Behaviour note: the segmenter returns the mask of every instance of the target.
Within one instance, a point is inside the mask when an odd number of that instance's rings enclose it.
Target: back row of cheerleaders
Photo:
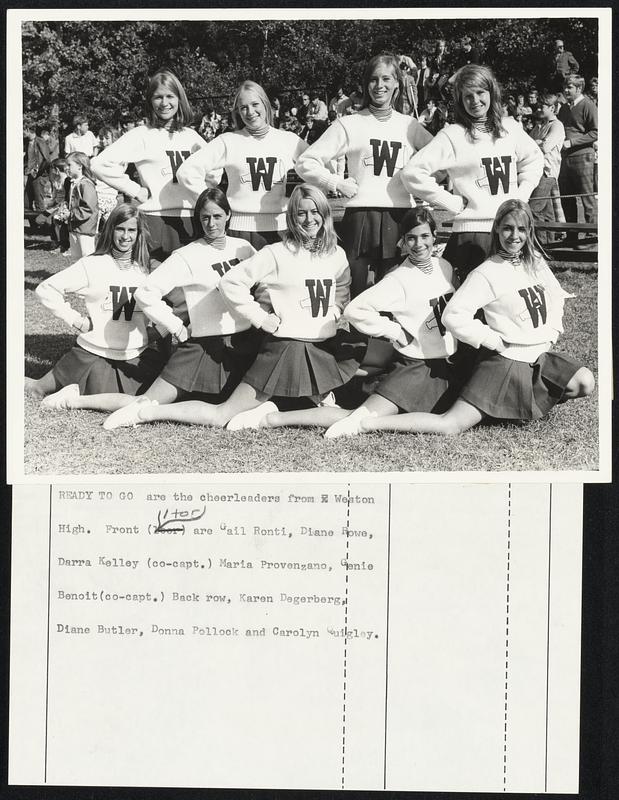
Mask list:
[[[174,74],[164,69],[151,78],[146,99],[151,124],[131,130],[92,161],[94,175],[135,200],[112,210],[94,252],[46,280],[37,289],[38,298],[54,314],[78,331],[76,344],[43,378],[26,380],[26,390],[51,409],[95,409],[109,414],[102,425],[108,429],[164,420],[236,429],[285,426],[323,426],[328,438],[380,429],[451,434],[466,430],[487,417],[516,420],[542,419],[557,402],[592,394],[594,375],[571,357],[550,350],[561,332],[565,294],[544,259],[527,202],[543,171],[543,154],[515,120],[502,117],[499,86],[489,68],[470,64],[457,73],[453,84],[456,121],[433,137],[414,119],[396,111],[403,84],[397,60],[389,54],[370,59],[363,75],[363,110],[339,119],[310,147],[293,133],[273,128],[270,103],[261,87],[249,80],[240,86],[232,107],[238,127],[206,144],[188,125],[190,110],[184,90]],[[381,372],[357,409],[342,409],[333,395],[354,377]],[[442,257],[435,256],[436,224],[426,206],[415,206],[414,196],[454,215],[453,230]],[[347,197],[339,247],[326,193]],[[177,345],[166,361],[160,348],[148,346],[154,329]],[[286,199],[286,175],[293,167],[304,182]],[[65,301],[66,292],[84,297],[86,317]],[[135,163],[142,183],[134,183],[125,172],[127,163]],[[334,164],[346,155],[349,177],[338,176]],[[228,180],[227,195],[218,188],[224,169]],[[440,185],[447,173],[453,192]],[[377,280],[368,287],[369,265]]]

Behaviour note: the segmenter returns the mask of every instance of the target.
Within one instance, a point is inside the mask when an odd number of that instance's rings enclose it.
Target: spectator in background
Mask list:
[[[585,221],[592,224],[597,224],[597,200],[595,196],[594,173],[595,154],[594,147],[598,137],[597,106],[583,94],[585,82],[580,75],[570,75],[565,79],[564,92],[567,103],[560,108],[558,116],[565,129],[559,184],[565,216],[568,222],[577,222],[577,200],[563,195],[582,194],[581,199]],[[586,249],[588,244],[577,245],[577,249]]]
[[[452,71],[450,65],[451,57],[446,48],[446,41],[443,39],[437,39],[434,54],[432,59],[435,72],[438,73],[435,83],[436,88],[435,95],[435,100],[446,100],[448,95],[450,94],[449,79]]]
[[[120,117],[119,123],[120,127],[120,131],[121,135],[123,135],[136,126],[134,117],[127,112],[123,112]]]
[[[471,38],[467,36],[463,36],[460,42],[461,48],[456,58],[456,65],[454,72],[459,68],[468,64],[481,64],[481,59],[480,53],[477,48],[472,46],[472,42]]]
[[[598,103],[598,77],[594,76],[589,79],[587,96],[597,107]]]
[[[47,139],[49,135],[47,128],[37,128],[28,125],[23,133],[27,141],[26,156],[24,168],[25,206],[28,209],[35,207],[35,180],[46,172],[51,161]]]
[[[302,94],[301,104],[297,110],[296,116],[299,123],[301,127],[304,127],[308,113],[310,113],[310,97],[307,92]]]
[[[312,94],[312,100],[309,113],[313,118],[314,122],[321,122],[325,123],[325,128],[328,115],[328,111],[326,103],[321,99],[318,91],[314,91]]]
[[[346,111],[346,115],[354,114],[359,112],[363,106],[363,98],[362,93],[355,91],[350,95],[351,105],[347,107]]]
[[[342,86],[341,85],[336,88],[335,96],[331,100],[328,107],[328,111],[335,111],[337,117],[341,117],[346,113],[346,109],[351,105],[351,99],[346,95]]]
[[[420,67],[417,78],[417,88],[418,108],[424,108],[430,95],[428,91],[428,84],[432,73],[429,64],[429,60],[427,54],[422,54],[420,60]]]
[[[402,55],[397,58],[399,58],[399,64],[403,79],[403,84],[400,98],[401,108],[401,113],[418,118],[417,80],[418,72],[416,65],[409,56]]]
[[[65,156],[77,151],[84,154],[89,157],[97,154],[99,142],[97,138],[89,128],[88,118],[83,115],[76,115],[73,119],[73,131],[65,138],[64,149]]]
[[[300,138],[309,145],[313,144],[320,136],[324,129],[320,128],[320,121],[315,121],[311,113],[307,115],[307,116],[305,125],[299,134]]]
[[[419,121],[426,129],[430,133],[434,136],[444,127],[445,121],[445,117],[443,113],[432,98],[429,98],[427,102],[426,107],[419,117]]]
[[[273,117],[273,127],[279,128],[281,123],[281,102],[279,96],[273,96],[271,100],[272,113]]]
[[[570,51],[565,50],[564,42],[560,39],[556,39],[554,45],[554,53],[550,57],[547,72],[549,76],[553,91],[561,91],[566,77],[571,74],[576,74],[579,70],[579,63]]]
[[[50,125],[48,144],[51,162],[59,157],[60,149],[60,143],[59,139],[58,126],[56,122],[52,121]]]
[[[542,151],[544,158],[543,174],[538,185],[532,192],[529,203],[532,212],[536,223],[565,221],[556,215],[553,198],[558,196],[558,181],[561,165],[561,152],[565,138],[565,131],[562,122],[557,119],[555,111],[557,100],[556,94],[549,93],[542,96],[538,112],[538,119],[530,134]],[[542,244],[552,241],[556,238],[544,231],[537,231],[538,238]]]
[[[97,195],[99,214],[99,218],[98,229],[102,229],[110,213],[123,198],[118,191],[100,179],[96,179],[95,184]],[[99,153],[101,153],[115,141],[118,137],[117,131],[109,125],[101,127],[98,133],[99,139]]]

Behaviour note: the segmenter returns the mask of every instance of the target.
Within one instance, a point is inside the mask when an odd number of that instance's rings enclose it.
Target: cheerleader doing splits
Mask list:
[[[503,116],[499,86],[491,70],[484,66],[471,64],[463,67],[456,73],[453,85],[456,123],[443,128],[434,139],[408,162],[401,173],[402,184],[407,191],[436,207],[445,209],[455,215],[452,231],[443,255],[452,264],[462,282],[470,271],[485,260],[490,246],[492,225],[499,205],[510,197],[527,201],[541,178],[543,169],[543,153],[515,119]],[[453,186],[453,195],[437,182],[436,173],[440,171],[447,171]]]
[[[459,340],[481,350],[478,363],[452,408],[443,414],[411,413],[393,417],[361,420],[360,428],[365,431],[382,429],[445,434],[460,433],[479,423],[485,417],[516,420],[541,419],[557,402],[591,395],[595,380],[588,369],[569,356],[549,351],[562,331],[562,317],[565,294],[544,259],[534,231],[533,219],[529,207],[521,200],[508,200],[499,207],[492,231],[490,257],[472,272],[445,308],[442,319],[444,326]],[[474,317],[479,309],[483,309],[486,323]]]
[[[398,261],[399,223],[407,209],[414,205],[408,189],[400,179],[401,170],[414,154],[428,144],[433,138],[417,120],[396,110],[401,100],[403,80],[396,57],[389,54],[372,57],[366,65],[363,76],[363,104],[360,113],[338,118],[301,157],[296,169],[303,180],[320,187],[323,191],[338,192],[348,200],[342,226],[342,237],[352,274],[351,295],[354,297],[367,288],[368,267],[370,262],[379,277]],[[347,156],[349,177],[345,179],[329,170],[327,164],[343,156]]]
[[[171,332],[178,345],[161,374],[143,397],[144,402],[168,404],[193,392],[227,398],[236,387],[255,358],[262,337],[245,318],[227,308],[218,288],[222,276],[256,252],[248,241],[226,236],[226,225],[230,217],[230,209],[225,195],[220,189],[206,189],[198,199],[194,213],[196,226],[204,233],[199,239],[173,253],[135,293],[138,304],[153,322]],[[109,429],[135,424],[141,405],[133,403],[112,414],[104,423],[104,428]],[[175,287],[182,289],[187,305],[191,332],[163,299]]]
[[[238,89],[232,108],[237,130],[223,133],[185,161],[178,171],[178,180],[192,196],[197,197],[207,185],[216,186],[220,178],[213,179],[224,168],[228,178],[227,194],[232,212],[229,229],[230,235],[247,239],[259,250],[266,243],[277,243],[286,226],[286,177],[307,145],[295,134],[272,127],[272,107],[262,87],[252,81],[245,81]]]
[[[344,342],[344,331],[336,332],[336,324],[349,297],[350,274],[344,251],[337,246],[328,200],[320,191],[311,186],[301,185],[293,191],[286,214],[288,227],[283,242],[269,245],[225,274],[218,287],[232,310],[266,333],[255,361],[229,399],[218,405],[197,401],[180,402],[173,405],[157,405],[144,398],[134,404],[135,415],[122,424],[135,424],[159,420],[166,420],[236,429],[258,427],[263,416],[278,409],[273,402],[266,402],[271,396],[308,397],[318,404],[334,389],[346,383],[354,374],[365,349],[364,345]],[[249,290],[258,284],[263,305],[256,301]],[[268,296],[268,307],[263,306]]]
[[[133,398],[128,396],[144,392],[162,370],[163,362],[158,352],[148,347],[147,319],[136,305],[135,292],[147,279],[149,272],[149,259],[142,216],[134,206],[122,203],[110,212],[95,252],[47,279],[37,287],[36,294],[44,306],[78,333],[76,345],[59,360],[52,370],[37,381],[26,377],[26,391],[42,401],[42,407],[61,409],[78,408],[112,411]],[[75,293],[86,301],[87,316],[73,308],[65,299],[66,292]]]

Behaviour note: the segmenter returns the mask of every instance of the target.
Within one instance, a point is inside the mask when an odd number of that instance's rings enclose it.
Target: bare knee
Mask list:
[[[442,433],[445,435],[457,435],[462,433],[468,429],[471,426],[467,424],[448,411],[440,415],[442,426]]]
[[[566,388],[566,396],[572,398],[589,396],[593,393],[595,386],[595,379],[592,373],[588,368],[582,367],[575,374],[569,382]]]

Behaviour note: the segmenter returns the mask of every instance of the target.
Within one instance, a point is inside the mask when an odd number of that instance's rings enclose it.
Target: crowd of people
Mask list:
[[[517,420],[541,419],[559,402],[591,394],[595,379],[585,366],[551,348],[561,333],[565,295],[544,259],[529,201],[545,176],[547,156],[541,131],[535,140],[516,117],[505,114],[500,87],[491,69],[474,61],[480,56],[468,41],[467,59],[439,90],[452,93],[454,121],[433,133],[416,112],[408,57],[382,54],[368,60],[354,102],[339,86],[330,103],[304,93],[295,118],[327,124],[313,142],[286,127],[286,115],[255,81],[246,80],[237,88],[226,130],[204,137],[205,127],[221,123],[223,116],[209,109],[198,129],[182,84],[171,70],[160,70],[150,79],[145,96],[146,118],[116,139],[108,127],[98,140],[88,134],[88,121],[77,116],[73,133],[65,141],[66,180],[55,158],[48,177],[56,202],[63,182],[64,199],[46,209],[54,224],[67,227],[74,263],[42,282],[36,291],[41,303],[78,333],[75,346],[42,378],[26,378],[26,390],[48,408],[106,411],[105,429],[165,420],[227,428],[302,426],[324,427],[328,438],[379,429],[452,434],[471,428],[486,417]],[[582,95],[582,78],[570,73],[564,78],[564,139],[559,150],[574,175],[582,169],[592,138],[590,104]],[[436,225],[430,208],[444,209],[453,216],[453,230],[442,256],[436,254]],[[340,408],[337,393],[354,379],[372,377],[357,408]],[[336,231],[328,196],[346,197],[345,214]],[[84,297],[86,315],[68,302],[67,292]],[[287,197],[287,175],[293,169],[301,183]],[[115,203],[102,214],[99,198],[104,189]],[[435,62],[446,70],[444,43],[438,44]],[[554,108],[550,93],[542,94],[541,108]],[[40,137],[33,132],[33,159]]]

